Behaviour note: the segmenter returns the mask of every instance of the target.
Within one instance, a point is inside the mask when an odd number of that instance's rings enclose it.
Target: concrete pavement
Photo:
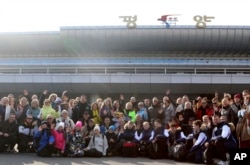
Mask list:
[[[150,160],[152,159],[137,157],[139,158],[133,158],[113,157],[93,158],[69,158],[55,157],[45,158],[37,157],[36,154],[30,153],[18,153],[14,154],[6,153],[1,153],[0,155],[1,165],[53,165],[86,165],[125,165],[123,164],[130,165],[167,165],[165,164],[174,165],[191,165],[188,163],[184,163],[176,162],[172,160]]]

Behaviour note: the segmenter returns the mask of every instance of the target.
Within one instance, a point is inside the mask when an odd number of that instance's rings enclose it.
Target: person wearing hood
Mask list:
[[[55,141],[55,139],[53,135],[51,134],[51,130],[49,129],[47,125],[47,121],[42,121],[40,127],[39,125],[39,130],[35,132],[34,139],[35,144],[34,144],[36,152],[37,150],[37,155],[43,157],[47,157],[51,156],[52,152],[54,149],[53,145]]]
[[[100,129],[99,125],[96,125],[94,128],[94,135],[92,136],[90,141],[87,147],[86,149],[85,147],[85,155],[88,157],[99,157],[106,156],[106,153],[108,148],[108,144],[107,139],[105,135],[100,133]]]
[[[49,99],[45,99],[44,102],[43,108],[41,110],[41,120],[46,120],[47,116],[50,115],[54,117],[54,118],[58,118],[59,116],[57,112],[52,108],[51,103]]]
[[[66,131],[64,131],[65,124],[62,122],[61,122],[57,124],[55,129],[53,129],[52,127],[51,132],[55,139],[54,147],[55,149],[56,156],[60,156],[64,155],[65,151],[66,143]]]

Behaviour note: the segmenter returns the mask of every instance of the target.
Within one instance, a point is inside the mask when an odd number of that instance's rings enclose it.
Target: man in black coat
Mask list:
[[[83,115],[85,111],[88,111],[90,115],[90,118],[94,117],[93,116],[90,105],[87,102],[86,96],[84,95],[83,94],[80,98],[79,102],[76,107],[75,107],[73,111],[72,118],[75,123],[82,118]]]
[[[13,114],[11,113],[8,120],[6,120],[3,124],[0,129],[0,152],[3,152],[5,150],[5,146],[8,145],[10,147],[10,151],[14,151],[14,147],[17,141],[18,125],[17,123],[15,114]]]

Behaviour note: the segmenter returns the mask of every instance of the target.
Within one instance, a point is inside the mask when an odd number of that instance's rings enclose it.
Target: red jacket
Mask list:
[[[64,151],[66,143],[66,138],[65,140],[64,132],[63,132],[56,130],[52,130],[52,135],[54,136],[55,140],[54,147],[61,150],[62,151]]]

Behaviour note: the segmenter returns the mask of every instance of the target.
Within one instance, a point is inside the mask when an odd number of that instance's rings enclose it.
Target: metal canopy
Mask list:
[[[49,57],[106,57],[142,57],[146,56],[167,57],[207,57],[240,58],[238,57],[248,58],[250,51],[250,27],[211,27],[204,29],[199,29],[187,26],[182,26],[168,29],[160,27],[147,26],[149,27],[139,27],[136,29],[129,29],[122,27],[62,27],[60,32],[43,32],[21,33],[0,33],[0,58],[11,57],[40,57],[44,58]]]

